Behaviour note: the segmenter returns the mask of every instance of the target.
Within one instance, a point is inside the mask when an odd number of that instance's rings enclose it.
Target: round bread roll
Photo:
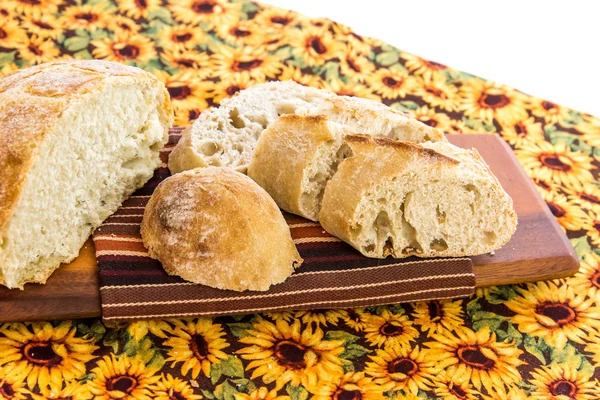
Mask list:
[[[283,282],[303,262],[291,237],[289,228],[276,204],[264,190],[248,177],[229,168],[209,167],[190,170],[170,177],[159,184],[146,207],[141,227],[142,240],[151,257],[160,260],[167,274],[179,276],[189,281],[217,288],[239,291],[249,290],[266,291],[271,285]]]

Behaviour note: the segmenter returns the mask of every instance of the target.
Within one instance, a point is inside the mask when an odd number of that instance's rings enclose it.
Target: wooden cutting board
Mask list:
[[[519,221],[517,231],[509,243],[493,255],[476,256],[472,258],[477,287],[553,279],[573,275],[579,269],[579,260],[570,243],[531,181],[522,169],[509,146],[497,135],[448,135],[450,142],[464,148],[476,147],[512,198]],[[82,249],[78,258],[73,262],[60,268],[50,277],[45,285],[27,284],[24,290],[10,290],[0,286],[0,322],[12,321],[65,319],[101,316],[99,288],[94,246],[90,238]]]

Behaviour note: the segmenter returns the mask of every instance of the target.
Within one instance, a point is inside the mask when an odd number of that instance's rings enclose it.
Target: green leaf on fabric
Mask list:
[[[588,241],[588,238],[585,234],[584,236],[577,238],[570,239],[570,241],[573,247],[577,254],[580,258],[585,254],[591,251],[591,247]]]
[[[476,312],[481,310],[481,305],[478,298],[474,298],[468,303],[466,307],[467,315],[471,316]]]
[[[370,351],[366,348],[360,345],[356,344],[350,344],[345,347],[345,351],[339,355],[341,358],[350,359],[355,359],[361,357],[369,352]]]
[[[290,46],[284,46],[275,51],[274,55],[278,57],[281,61],[284,61],[292,57],[292,47]]]
[[[150,360],[146,365],[150,368],[154,368],[158,370],[162,369],[165,363],[165,359],[159,351],[155,351],[154,354]]]
[[[478,119],[474,119],[463,117],[463,122],[465,126],[466,126],[474,131],[485,133],[486,132],[496,132],[496,127],[490,122]]]
[[[221,384],[215,387],[215,389],[213,393],[216,398],[220,400],[235,400],[235,395],[239,393],[236,387],[229,382],[230,381],[226,381]]]
[[[325,65],[318,69],[318,74],[324,73],[324,76],[327,81],[330,81],[335,80],[339,78],[339,63],[330,61],[325,64]]]
[[[568,343],[562,348],[554,347],[552,348],[550,357],[552,362],[562,364],[567,366],[571,369],[576,370],[580,370],[585,360],[585,356],[578,352],[578,351],[572,344]]]
[[[145,337],[139,341],[135,341],[133,338],[129,338],[126,342],[124,347],[123,352],[129,356],[133,357],[137,357],[141,359],[145,364],[149,363],[154,357],[157,350],[155,346],[153,341],[147,337]]]
[[[487,301],[492,304],[502,304],[511,299],[517,295],[513,285],[504,285],[500,286],[492,288],[486,298]]]
[[[565,119],[562,123],[563,125],[567,127],[571,127],[579,124],[585,122],[583,116],[582,118],[581,114],[575,111],[569,111],[568,113],[569,117]]]
[[[287,64],[298,67],[298,68],[303,69],[307,67],[306,61],[301,57],[293,57],[287,61]]]
[[[57,43],[62,44],[64,41],[66,37],[63,32],[60,32],[57,37],[56,40]]]
[[[249,335],[247,331],[253,329],[253,324],[248,322],[249,323],[231,323],[227,324],[227,326],[232,334],[237,338],[240,339]]]
[[[137,66],[147,71],[152,71],[157,69],[162,70],[163,68],[162,63],[161,65],[160,59],[156,58],[154,58],[144,63],[137,63]]]
[[[240,359],[235,356],[229,356],[226,360],[222,360],[218,363],[221,367],[222,374],[231,377],[244,378],[244,367]]]
[[[74,52],[85,49],[87,48],[89,43],[89,37],[74,36],[65,40],[64,45],[65,46],[67,50]]]
[[[80,59],[93,59],[93,57],[90,52],[86,49],[84,49],[74,53],[73,56]]]
[[[106,334],[102,343],[103,346],[107,346],[112,348],[112,352],[116,354],[118,353],[119,348],[119,344],[118,331],[113,329],[110,329]]]
[[[354,364],[353,362],[343,358],[340,358],[341,364],[342,362],[342,367],[344,371],[344,373],[353,372],[355,371]]]
[[[256,390],[256,386],[254,382],[252,380],[243,378],[245,379],[232,379],[231,382],[233,382],[238,390],[241,392],[248,394],[255,390]]]
[[[593,148],[575,135],[565,131],[554,130],[546,133],[551,143],[555,145],[561,143],[566,145],[573,151],[586,153],[587,155],[591,155]]]
[[[516,346],[520,346],[523,340],[522,334],[510,323],[508,323],[508,327],[506,331],[499,329],[495,331],[496,334],[499,341],[506,341],[513,342]]]
[[[307,399],[309,394],[306,389],[302,386],[294,386],[290,384],[289,383],[286,387],[286,391],[292,400],[305,400]]]
[[[419,108],[419,106],[416,102],[412,101],[401,101],[399,102],[395,102],[389,106],[393,108],[403,112],[406,111],[415,110]]]
[[[204,397],[211,400],[215,399],[215,397],[211,391],[205,389],[201,389],[201,392],[203,396]]]
[[[394,64],[399,63],[399,57],[397,49],[392,51],[385,51],[376,55],[375,59],[376,63],[386,67],[390,66]]]
[[[0,66],[14,62],[16,50],[11,52],[0,52]]]
[[[259,10],[255,3],[248,1],[244,1],[243,4],[241,11],[244,13],[251,13]]]
[[[150,20],[160,19],[162,21],[168,24],[172,24],[174,22],[171,13],[168,9],[164,7],[161,7],[154,10],[149,13],[147,19]]]
[[[502,316],[492,312],[484,311],[477,311],[472,314],[473,329],[477,331],[483,328],[483,327],[487,327],[493,332],[497,330],[503,322],[507,321],[507,317]]]
[[[97,29],[93,31],[92,31],[90,36],[92,40],[100,40],[104,39],[108,37],[108,32],[105,30],[101,29]]]
[[[211,365],[210,370],[210,374],[211,384],[214,385],[219,381],[222,376],[222,368],[221,363],[216,363]]]
[[[391,305],[387,306],[388,310],[393,313],[396,314],[404,314],[405,311],[403,306],[400,304],[393,304],[395,305]]]
[[[593,157],[597,160],[600,160],[600,147],[594,147],[593,150],[593,154],[592,152]]]
[[[537,340],[533,337],[529,335],[525,335],[523,342],[525,351],[535,357],[540,361],[542,365],[546,365],[546,360],[543,353],[547,347],[543,338],[539,338],[539,340]]]
[[[337,330],[335,331],[328,331],[325,335],[324,339],[327,340],[342,340],[344,341],[346,346],[355,342],[360,338],[345,331]]]
[[[75,35],[80,37],[87,38],[89,39],[90,35],[90,32],[85,29],[81,28],[79,28],[75,30]]]

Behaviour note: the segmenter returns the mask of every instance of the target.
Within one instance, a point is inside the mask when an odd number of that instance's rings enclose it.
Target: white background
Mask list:
[[[359,34],[378,38],[401,49],[420,56],[481,77],[509,85],[526,93],[600,117],[600,2],[593,0],[540,1],[536,0],[472,1],[424,1],[364,0],[360,1],[328,0],[264,0],[270,4],[298,11],[312,17],[325,17],[350,26]]]

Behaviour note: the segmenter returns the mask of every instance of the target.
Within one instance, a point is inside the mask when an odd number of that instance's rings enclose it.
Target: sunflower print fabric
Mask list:
[[[287,79],[349,95],[375,99],[448,132],[499,134],[508,142],[581,257],[581,269],[574,277],[548,282],[479,289],[473,298],[340,310],[318,310],[204,319],[142,321],[109,328],[97,320],[0,324],[0,399],[178,399],[258,400],[499,399],[600,399],[600,250],[600,119],[418,57],[354,32],[349,28],[326,19],[310,19],[296,13],[247,1],[199,0],[4,0],[0,3],[0,74],[42,62],[69,58],[106,59],[140,67],[153,73],[167,86],[176,110],[176,125],[187,125],[205,109],[256,83]]]

